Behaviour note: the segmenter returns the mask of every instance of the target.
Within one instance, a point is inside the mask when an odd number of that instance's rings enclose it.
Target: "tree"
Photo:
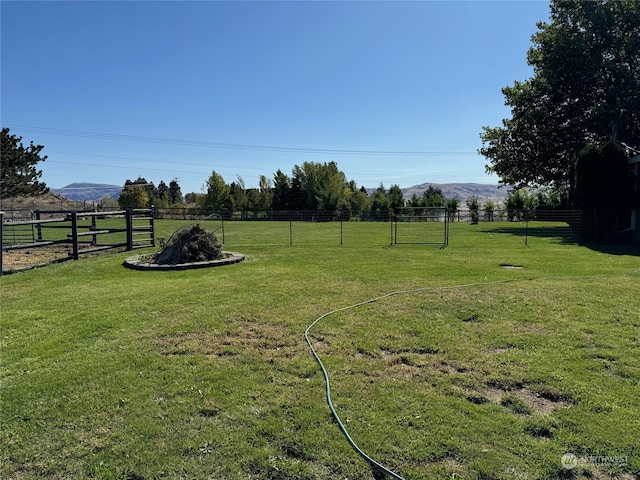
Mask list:
[[[161,180],[157,187],[154,189],[153,204],[158,207],[169,207],[169,187]]]
[[[459,207],[459,203],[460,201],[457,196],[450,199],[446,199],[445,206],[447,210],[447,213],[449,221],[453,221],[458,211]]]
[[[575,165],[574,176],[570,193],[573,207],[579,209],[602,209],[606,210],[627,209],[633,208],[634,202],[634,180],[633,175],[629,168],[625,152],[613,142],[609,142],[599,148],[592,145],[586,147],[578,154]]]
[[[118,203],[121,208],[129,209],[144,208],[148,206],[150,200],[148,195],[143,186],[129,182],[129,185],[125,185],[118,199]]]
[[[534,68],[534,75],[529,79],[504,88],[505,104],[511,108],[511,118],[503,120],[502,127],[483,127],[481,137],[484,146],[478,151],[489,160],[486,171],[498,174],[503,184],[519,187],[527,185],[559,187],[568,185],[571,167],[577,152],[587,144],[600,144],[611,138],[638,148],[640,141],[640,15],[640,2],[632,0],[597,0],[586,2],[551,0],[550,23],[538,23],[538,32],[531,37],[533,45],[527,53],[527,62]]]
[[[191,193],[187,193],[184,197],[186,203],[190,205],[197,204],[200,202],[199,198],[203,196],[203,194],[193,192],[189,192]]]
[[[414,192],[411,197],[408,201],[408,206],[410,207],[414,207],[414,208],[422,206],[422,202],[420,197],[418,197],[417,193]]]
[[[381,183],[379,187],[372,193],[370,202],[371,204],[371,214],[374,219],[386,221],[389,220],[391,214],[390,203],[389,199],[386,193],[385,186]]]
[[[574,208],[583,210],[582,234],[585,238],[598,241],[607,241],[616,240],[616,233],[630,226],[631,210],[635,202],[634,177],[629,168],[626,153],[614,142],[609,142],[601,147],[587,146],[578,154],[573,171],[572,187],[570,192],[571,200]]]
[[[505,207],[507,211],[507,217],[510,222],[515,220],[519,221],[523,218],[525,210],[529,201],[529,195],[526,189],[522,188],[509,191],[505,200]]]
[[[217,173],[218,172],[213,171],[206,183],[206,192],[203,196],[199,198],[200,207],[207,210],[220,211],[224,205],[229,196],[230,188],[225,182],[222,176]]]
[[[471,224],[477,224],[479,220],[479,209],[480,207],[477,195],[473,195],[466,200],[466,204],[470,214],[471,218]]]
[[[27,148],[22,143],[22,138],[10,134],[10,128],[2,128],[0,141],[1,145],[0,163],[1,171],[0,198],[7,198],[22,195],[38,195],[49,192],[45,183],[38,181],[43,172],[35,169],[38,163],[46,160],[48,156],[39,156],[44,146],[34,144],[32,140]]]
[[[349,197],[350,206],[351,212],[356,212],[360,214],[365,213],[370,211],[371,207],[369,195],[364,187],[352,193]]]
[[[399,208],[404,206],[404,199],[402,191],[399,185],[395,184],[390,187],[388,194],[390,207],[393,209]]]
[[[237,178],[237,182],[232,182],[230,186],[230,210],[240,210],[238,211],[243,212],[247,209],[248,203],[244,180],[238,174]]]
[[[323,163],[313,162],[304,162],[301,166],[295,165],[293,171],[292,191],[297,192],[297,186],[299,186],[300,200],[304,209],[311,210],[322,209],[336,211],[343,203],[345,192],[346,178],[343,172],[339,171],[336,162]]]
[[[169,205],[181,205],[183,202],[183,198],[180,186],[179,185],[177,179],[174,178],[169,185]]]
[[[484,214],[483,219],[486,221],[493,221],[494,219],[494,212],[496,207],[494,202],[490,199],[488,199],[484,204],[483,211],[484,209]]]
[[[292,208],[292,187],[290,178],[279,169],[278,169],[274,175],[273,184],[273,196],[272,205],[275,210],[287,210]]]
[[[102,210],[115,210],[119,206],[118,201],[118,200],[113,198],[108,195],[103,195],[99,201],[99,205]]]
[[[270,179],[263,175],[259,176],[259,210],[265,211],[270,209],[272,205],[273,193],[273,189],[272,184]]]
[[[445,199],[444,195],[442,191],[439,187],[434,187],[433,185],[429,185],[429,187],[423,192],[422,201],[423,206],[428,207],[443,207],[445,204]]]
[[[156,196],[156,189],[152,182],[148,182],[145,178],[139,176],[136,180],[132,181],[128,179],[124,182],[124,187],[122,187],[122,192],[120,193],[121,197],[124,192],[126,198],[131,194],[125,192],[128,189],[135,186],[143,189],[147,196],[147,199],[145,203],[141,205],[134,207],[126,207],[129,208],[139,208],[150,207],[153,202],[153,200]],[[120,201],[118,198],[118,202]]]
[[[336,212],[346,206],[348,202],[348,194],[349,190],[344,173],[337,171],[337,165],[334,172],[332,168],[324,172],[324,176],[321,180],[316,197],[318,201],[318,205],[319,209],[332,212]]]
[[[260,193],[259,189],[255,188],[250,188],[246,190],[247,204],[247,210],[254,212],[257,212],[262,210]]]

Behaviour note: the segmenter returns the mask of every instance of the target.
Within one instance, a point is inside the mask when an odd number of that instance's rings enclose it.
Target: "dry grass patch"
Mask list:
[[[156,339],[156,345],[161,355],[201,355],[213,357],[256,354],[262,356],[272,356],[276,352],[278,357],[289,358],[303,351],[298,342],[294,340],[282,326],[276,325],[261,324],[259,325],[247,325],[232,332],[220,333],[205,331],[181,332],[164,335]]]

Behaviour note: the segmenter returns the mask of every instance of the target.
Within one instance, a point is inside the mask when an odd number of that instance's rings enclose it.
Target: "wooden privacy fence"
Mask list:
[[[35,211],[33,220],[4,221],[4,212],[0,212],[0,232],[2,240],[2,252],[31,248],[37,248],[60,244],[69,246],[68,259],[78,260],[82,254],[115,248],[124,248],[131,250],[155,245],[153,209],[132,209],[128,210],[103,212],[85,211],[49,211],[41,210]],[[0,252],[0,268],[3,264],[2,256]]]

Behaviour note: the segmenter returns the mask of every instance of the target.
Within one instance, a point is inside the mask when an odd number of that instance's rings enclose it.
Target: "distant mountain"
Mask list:
[[[420,198],[430,185],[441,189],[446,198],[451,198],[458,197],[463,206],[466,199],[475,194],[478,198],[480,203],[485,203],[489,199],[496,203],[502,203],[506,199],[507,193],[507,188],[500,188],[496,185],[489,184],[467,183],[424,183],[403,189],[403,195],[405,199],[410,199],[414,193]],[[50,188],[52,192],[72,200],[81,200],[96,201],[106,196],[117,199],[122,190],[122,186],[105,184],[85,183],[73,183],[62,188]],[[375,189],[368,189],[370,195]]]
[[[105,184],[85,183],[73,183],[61,188],[50,188],[51,191],[64,197],[73,200],[84,200],[95,201],[99,200],[105,196],[116,199],[118,198],[122,190],[122,186]]]
[[[458,197],[463,207],[465,201],[473,195],[477,196],[480,203],[483,203],[490,199],[495,203],[503,203],[507,196],[508,191],[507,188],[496,185],[489,184],[467,183],[447,183],[443,184],[433,183],[424,183],[403,189],[403,198],[410,199],[414,193],[420,198],[431,184],[434,188],[440,188],[446,199]]]

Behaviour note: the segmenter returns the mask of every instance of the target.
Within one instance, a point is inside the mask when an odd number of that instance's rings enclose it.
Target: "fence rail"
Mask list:
[[[155,245],[154,216],[152,209],[136,209],[106,212],[82,211],[64,211],[40,210],[33,212],[33,219],[4,221],[4,212],[0,212],[0,235],[2,239],[2,248],[0,252],[0,271],[4,266],[2,252],[59,245],[67,246],[66,256],[57,260],[78,260],[81,255],[93,252],[117,248],[124,248],[131,250]]]

